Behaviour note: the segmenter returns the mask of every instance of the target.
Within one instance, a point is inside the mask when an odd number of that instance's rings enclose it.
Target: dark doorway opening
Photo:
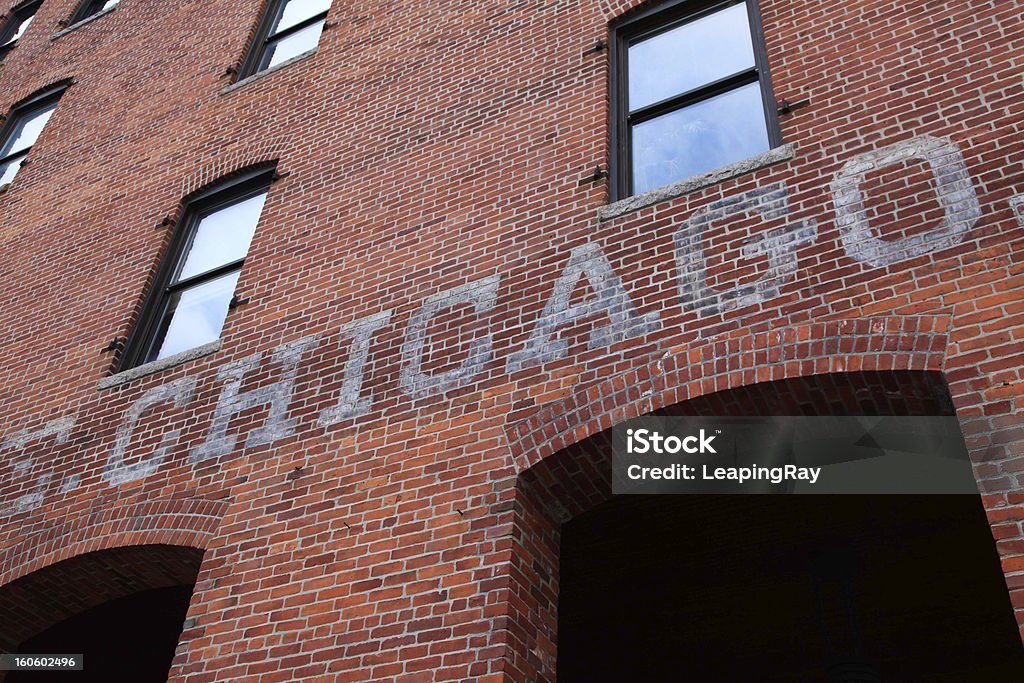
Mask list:
[[[8,674],[8,683],[46,683],[64,681],[71,683],[162,683],[166,681],[193,590],[192,584],[147,590],[101,604],[56,625],[25,642],[19,649],[22,654],[84,654],[84,667],[82,671],[58,672],[23,671]]]
[[[744,683],[767,681],[794,683],[1024,683],[1024,650],[990,527],[979,495],[723,495],[611,496],[611,430],[605,430],[553,454],[519,476],[528,541],[549,539],[531,530],[550,527],[550,545],[527,548],[535,558],[558,558],[554,570],[534,573],[553,576],[551,589],[557,592],[557,680],[561,683],[630,682]],[[947,386],[940,372],[889,371],[818,375],[744,386],[661,408],[654,414],[669,416],[860,415],[955,415]]]
[[[558,682],[563,683],[606,681],[686,681],[692,683],[743,681],[947,683],[1024,681],[1024,655],[1003,576],[979,496],[691,496],[616,497],[562,526],[559,611]]]
[[[0,674],[3,683],[48,683],[56,680],[77,683],[160,683],[166,681],[183,627],[203,556],[202,550],[192,547],[156,544],[118,547],[82,554],[42,568],[0,587],[0,650],[25,655],[83,655],[83,671],[14,671]]]

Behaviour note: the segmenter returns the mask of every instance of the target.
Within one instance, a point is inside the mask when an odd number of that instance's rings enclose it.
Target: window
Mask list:
[[[56,107],[58,99],[63,91],[62,87],[58,89],[48,91],[26,102],[12,110],[0,132],[0,189],[9,184],[14,178]]]
[[[85,0],[78,8],[67,23],[69,25],[77,23],[112,8],[118,4],[118,0]]]
[[[756,0],[677,0],[629,19],[613,29],[613,110],[612,200],[651,190],[753,156],[781,143],[768,76]]]
[[[128,341],[122,367],[126,368],[167,357],[217,340],[233,301],[236,284],[263,207],[273,170],[268,169],[242,176],[190,200],[186,205],[143,311],[142,318]]]
[[[41,4],[41,0],[36,0],[31,2],[23,3],[13,9],[0,31],[0,60],[12,48],[31,23],[35,13]]]
[[[252,46],[239,74],[243,77],[265,70],[316,48],[324,25],[331,0],[272,0],[258,29]]]

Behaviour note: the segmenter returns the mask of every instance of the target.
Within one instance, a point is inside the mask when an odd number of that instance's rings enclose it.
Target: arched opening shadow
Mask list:
[[[9,683],[128,681],[135,683],[165,682],[181,633],[203,554],[199,549],[181,546],[144,545],[113,548],[79,555],[32,572],[0,588],[0,640],[7,651],[19,654],[84,654],[84,670],[60,672],[12,671],[3,680]]]
[[[738,495],[612,496],[610,490],[610,432],[602,432],[553,454],[520,475],[517,520],[521,558],[514,575],[531,588],[518,595],[528,605],[513,616],[511,631],[528,645],[527,654],[514,665],[544,672],[543,679],[565,683],[605,681],[802,681],[937,683],[972,680],[1018,680],[1024,657],[1005,582],[980,496],[744,496]],[[758,384],[707,395],[657,411],[662,415],[733,416],[796,415],[953,415],[952,403],[942,374],[922,371],[888,371],[821,375]],[[530,624],[540,634],[531,641]]]
[[[925,683],[1020,680],[1024,658],[999,562],[980,500],[972,496],[665,496],[618,497],[565,524],[562,531],[559,601],[558,682],[607,681],[775,681],[791,683],[834,681]]]

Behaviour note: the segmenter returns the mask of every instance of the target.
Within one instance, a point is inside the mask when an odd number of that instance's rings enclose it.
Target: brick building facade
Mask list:
[[[410,680],[551,681],[557,668],[560,525],[609,498],[605,477],[585,455],[607,429],[629,417],[705,402],[816,412],[859,410],[883,402],[892,413],[956,409],[1019,626],[1024,624],[1024,379],[1020,343],[1024,330],[1024,27],[1018,0],[817,3],[806,0],[760,0],[758,65],[735,82],[761,84],[769,144],[723,165],[633,193],[620,142],[631,113],[615,113],[624,70],[620,28],[664,5],[626,0],[454,3],[338,2],[304,19],[319,32],[312,49],[268,65],[293,29],[272,16],[283,4],[128,0],[83,9],[70,0],[5,5],[7,23],[28,7],[33,17],[0,60],[0,103],[9,130],[38,104],[57,103],[0,198],[0,405],[0,602],[5,650],[83,609],[138,591],[196,581],[169,680]],[[150,361],[141,329],[151,312],[192,210],[208,193],[254,174],[265,182],[265,199],[220,332],[202,344]],[[718,6],[691,1],[672,6],[684,13]]]

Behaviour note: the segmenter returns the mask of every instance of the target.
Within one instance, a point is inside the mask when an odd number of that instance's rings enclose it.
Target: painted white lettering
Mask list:
[[[155,472],[160,465],[165,461],[176,443],[180,434],[180,430],[169,430],[164,432],[159,443],[150,455],[130,464],[125,464],[125,456],[136,428],[143,413],[152,406],[172,401],[176,407],[182,408],[189,404],[193,397],[196,384],[196,378],[186,377],[153,388],[144,393],[128,410],[124,421],[116,434],[114,446],[108,458],[102,474],[103,479],[115,486],[145,478]]]
[[[497,274],[478,281],[468,283],[428,297],[420,308],[410,319],[402,349],[403,365],[400,371],[399,385],[406,394],[414,398],[420,398],[435,392],[440,393],[469,384],[491,358],[493,353],[493,341],[490,330],[483,336],[472,341],[466,359],[456,368],[432,375],[422,372],[428,324],[440,311],[461,304],[472,304],[477,315],[483,315],[495,305],[500,278]]]
[[[1024,195],[1018,195],[1010,199],[1010,206],[1014,213],[1019,224],[1024,228]]]
[[[574,249],[565,268],[554,285],[554,290],[524,348],[510,355],[506,368],[511,372],[565,357],[569,353],[566,340],[553,338],[558,329],[596,315],[605,315],[611,320],[608,325],[594,329],[590,334],[589,348],[596,349],[648,334],[661,328],[658,313],[638,314],[620,279],[597,244],[588,243]],[[587,277],[595,296],[575,306],[570,306],[571,295],[582,277]]]
[[[264,424],[250,432],[245,444],[246,448],[267,444],[294,434],[294,419],[287,419],[287,410],[293,394],[298,365],[305,354],[315,348],[318,340],[316,336],[309,336],[279,346],[272,353],[272,361],[283,366],[282,378],[275,383],[244,393],[239,392],[244,377],[260,365],[262,354],[257,354],[227,364],[219,370],[218,379],[228,382],[221,392],[206,441],[193,449],[190,454],[190,461],[195,463],[230,453],[234,448],[237,436],[228,432],[230,421],[240,412],[258,405],[269,404],[269,410]]]
[[[4,506],[0,507],[0,518],[31,511],[40,506],[46,491],[52,480],[52,474],[40,472],[42,468],[38,458],[28,456],[17,459],[8,454],[7,459],[12,460],[14,475],[10,481],[19,479],[25,482],[21,488],[23,493]],[[0,445],[0,453],[7,451],[23,451],[31,443],[52,437],[57,445],[67,443],[75,423],[75,416],[67,416],[50,421],[38,430],[24,430],[7,437]]]
[[[765,256],[768,262],[766,271],[756,282],[724,291],[715,290],[708,285],[705,257],[704,233],[713,224],[744,213],[755,213],[768,221],[783,218],[789,214],[788,191],[784,184],[778,183],[714,202],[689,218],[675,235],[675,257],[679,273],[678,290],[681,304],[703,316],[714,315],[746,306],[761,303],[778,296],[782,286],[794,281],[798,267],[797,247],[813,242],[817,232],[817,223],[812,220],[797,221],[778,229],[758,234],[743,246],[742,254],[747,260]]]
[[[977,222],[981,215],[980,205],[961,151],[956,143],[946,138],[923,136],[860,155],[845,164],[831,186],[842,243],[848,256],[872,267],[884,266],[954,246],[962,242],[966,234]],[[894,240],[883,240],[878,230],[870,225],[861,187],[869,173],[914,159],[925,161],[932,171],[936,198],[945,214],[937,226],[927,231]]]
[[[372,396],[360,397],[364,379],[365,364],[368,358],[371,338],[375,332],[387,324],[393,313],[389,310],[344,325],[341,329],[342,335],[351,338],[350,352],[344,368],[344,378],[338,402],[335,406],[324,410],[320,415],[319,425],[326,427],[347,419],[357,418],[368,413],[373,400]]]

